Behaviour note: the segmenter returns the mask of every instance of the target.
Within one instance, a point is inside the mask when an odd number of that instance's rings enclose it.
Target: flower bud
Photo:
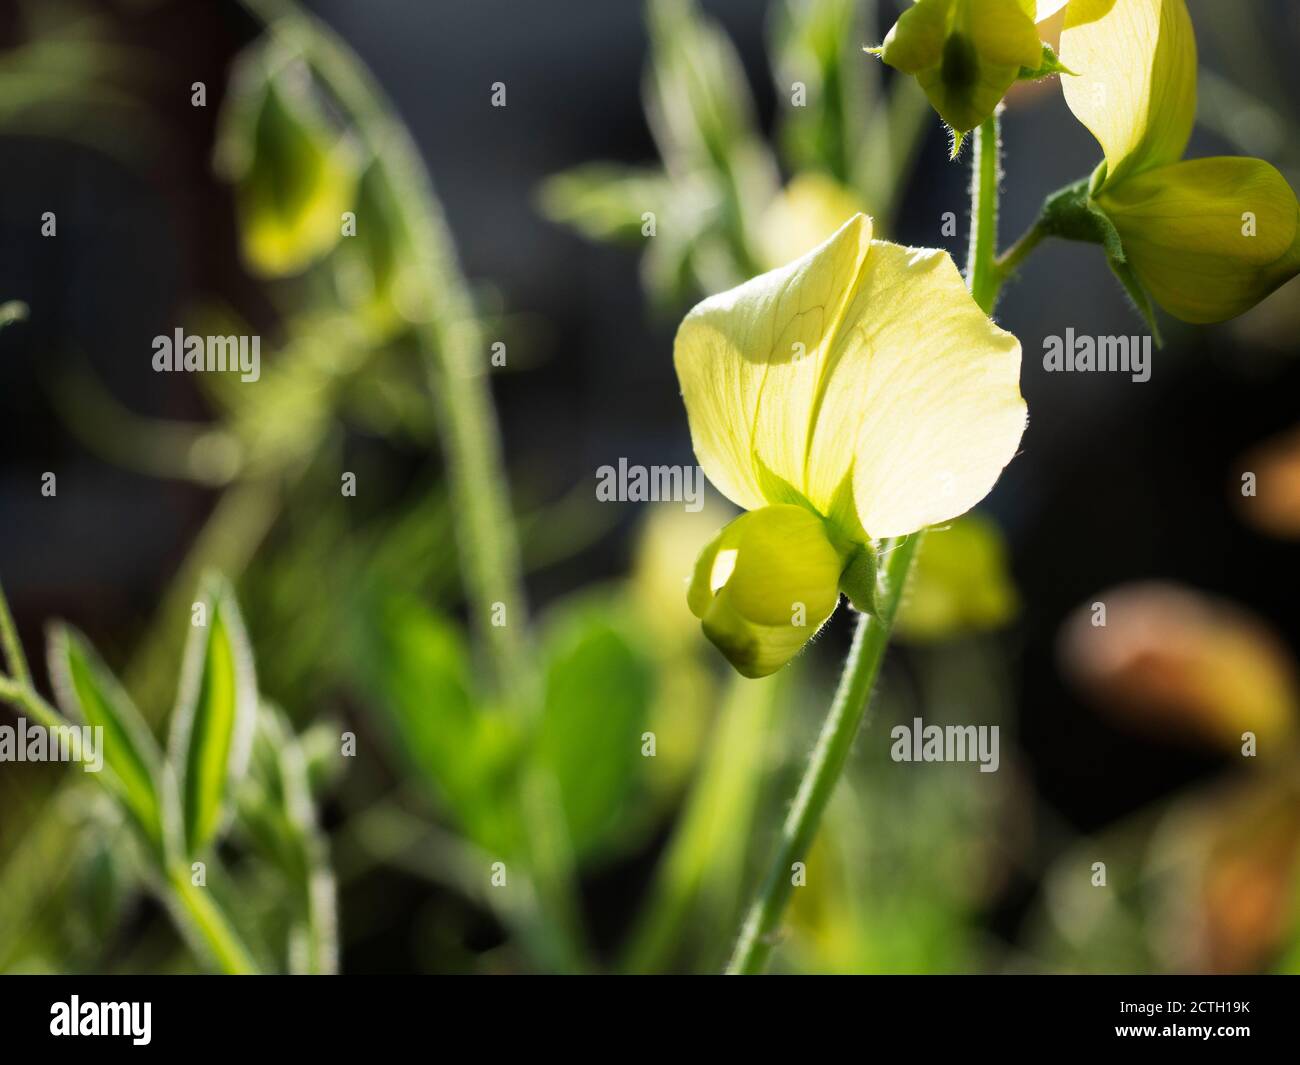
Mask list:
[[[1204,324],[1228,320],[1246,312],[1300,272],[1300,204],[1283,175],[1263,160],[1232,157],[1187,160],[1105,184],[1096,202],[1115,227],[1134,272],[1159,305],[1174,316],[1189,323]]]
[[[919,0],[898,18],[878,52],[884,62],[917,79],[934,108],[959,138],[988,119],[1022,70],[1035,71],[1042,63],[1043,47],[1034,24],[1034,6],[1026,0]]]
[[[242,250],[250,270],[263,277],[279,277],[297,274],[330,251],[342,236],[343,213],[351,207],[356,178],[351,149],[313,105],[306,71],[292,69],[269,54],[257,52],[247,59],[233,80],[218,150],[217,167],[234,184]]]
[[[824,520],[803,507],[783,504],[764,507],[741,515],[722,530],[698,559],[688,594],[688,606],[701,621],[704,632],[742,675],[755,679],[775,672],[794,656],[830,616],[838,601],[838,582],[845,562],[830,540]]]

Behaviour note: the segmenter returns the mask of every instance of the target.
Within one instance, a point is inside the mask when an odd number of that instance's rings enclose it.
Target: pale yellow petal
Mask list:
[[[1060,59],[1077,76],[1062,79],[1062,88],[1071,111],[1091,131],[1103,148],[1107,165],[1106,184],[1112,184],[1132,173],[1178,161],[1184,152],[1195,119],[1196,103],[1197,52],[1193,28],[1184,0],[1071,0],[1061,40]]]
[[[793,500],[776,489],[782,483],[802,492],[806,452],[829,348],[871,248],[871,222],[858,214],[824,243],[804,257],[702,302],[686,316],[675,339],[674,360],[685,403],[695,453],[706,475],[725,496],[746,509]],[[852,464],[852,440],[833,444],[824,461],[838,466],[841,481]],[[809,500],[819,507],[829,500]]]
[[[1014,453],[1026,420],[1018,385],[1020,344],[978,310],[948,254],[871,241],[869,221],[859,215],[810,255],[703,303],[689,314],[678,333],[675,356],[697,458],[718,489],[743,507],[794,502],[810,504],[848,539],[899,535],[960,514],[983,498]]]
[[[816,457],[823,437],[830,437],[856,407],[862,415],[855,447],[853,490],[859,520],[872,538],[906,534],[962,514],[986,496],[1017,448],[1026,423],[1026,406],[1019,392],[1020,345],[1014,336],[993,324],[971,299],[952,260],[945,252],[913,249],[875,241],[870,258],[871,268],[848,318],[855,324],[842,340],[857,356],[843,358],[829,386],[812,453]],[[809,478],[819,488],[818,469]]]

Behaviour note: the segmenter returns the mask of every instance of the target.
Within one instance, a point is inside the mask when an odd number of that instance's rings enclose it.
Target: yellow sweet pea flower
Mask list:
[[[1070,0],[1061,42],[1061,61],[1079,75],[1062,81],[1067,105],[1100,143],[1106,160],[1092,180],[1091,199],[1115,227],[1133,275],[1162,307],[1185,322],[1200,323],[1223,321],[1245,312],[1300,271],[1300,202],[1277,169],[1258,159],[1223,157],[1181,162],[1195,118],[1197,54],[1192,24],[1184,0]]]
[[[1022,70],[1036,71],[1043,61],[1043,46],[1035,27],[1035,0],[916,0],[915,5],[902,13],[880,48],[871,50],[894,69],[915,76],[934,108],[955,133],[954,155],[963,135],[988,119],[1013,83],[1021,76]]]
[[[1018,387],[1020,344],[980,312],[947,253],[872,240],[871,221],[859,213],[806,256],[702,302],[687,315],[677,333],[674,356],[695,451],[705,473],[724,495],[751,513],[738,518],[703,554],[688,601],[709,635],[743,673],[757,677],[773,671],[795,654],[832,611],[840,588],[869,609],[875,539],[905,535],[957,516],[984,498],[1015,451],[1025,426],[1026,408]]]

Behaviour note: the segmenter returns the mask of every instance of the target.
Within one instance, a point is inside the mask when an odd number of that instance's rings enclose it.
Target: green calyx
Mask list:
[[[688,592],[689,609],[701,620],[703,631],[743,676],[757,678],[776,672],[800,651],[830,617],[842,590],[860,611],[875,610],[876,554],[872,545],[843,543],[826,520],[806,507],[793,504],[777,504],[744,513],[724,528],[699,556]]]
[[[1099,245],[1103,249],[1109,266],[1150,328],[1157,346],[1164,346],[1152,300],[1129,262],[1119,231],[1093,195],[1105,182],[1105,166],[1104,162],[1093,175],[1075,182],[1050,195],[1045,201],[1036,226],[1043,235]]]
[[[867,50],[901,72],[915,77],[937,113],[954,133],[954,155],[965,134],[988,119],[1016,80],[1042,77],[1065,71],[1053,51],[1041,43],[1031,13],[1033,5],[1023,0],[919,0],[904,11],[879,48]]]

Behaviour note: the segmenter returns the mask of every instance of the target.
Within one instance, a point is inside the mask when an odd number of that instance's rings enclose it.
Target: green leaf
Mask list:
[[[646,9],[652,54],[644,91],[652,131],[670,173],[683,174],[712,167],[725,174],[730,171],[737,146],[757,139],[755,110],[741,60],[728,36],[715,21],[703,14],[695,0],[651,0]]]
[[[67,625],[52,625],[48,642],[49,669],[58,704],[70,719],[102,730],[103,769],[96,776],[120,803],[158,855],[164,853],[166,837],[162,781],[162,755],[144,719],[85,637]]]
[[[619,824],[642,763],[642,734],[648,718],[652,683],[651,670],[644,657],[605,608],[587,606],[555,623],[545,647],[544,709],[535,748],[536,759],[557,781],[572,848],[580,860],[606,843]]]
[[[460,630],[448,620],[435,614],[411,595],[390,594],[373,609],[361,644],[360,679],[368,696],[386,713],[398,752],[417,773],[423,786],[445,805],[467,835],[482,846],[500,853],[513,853],[519,838],[514,774],[522,741],[516,716],[480,707],[472,682],[469,653]]]
[[[292,889],[293,916],[289,932],[289,967],[291,972],[330,973],[337,971],[336,912],[336,888],[329,864],[327,843],[318,826],[303,749],[282,711],[267,703],[260,704],[249,772],[238,791],[239,823],[251,844],[286,877]]]
[[[257,684],[251,651],[232,591],[223,580],[213,579],[203,600],[206,624],[192,627],[186,648],[177,703],[172,719],[169,754],[179,779],[186,846],[192,856],[211,843],[231,806],[235,787],[247,767],[257,709]]]

